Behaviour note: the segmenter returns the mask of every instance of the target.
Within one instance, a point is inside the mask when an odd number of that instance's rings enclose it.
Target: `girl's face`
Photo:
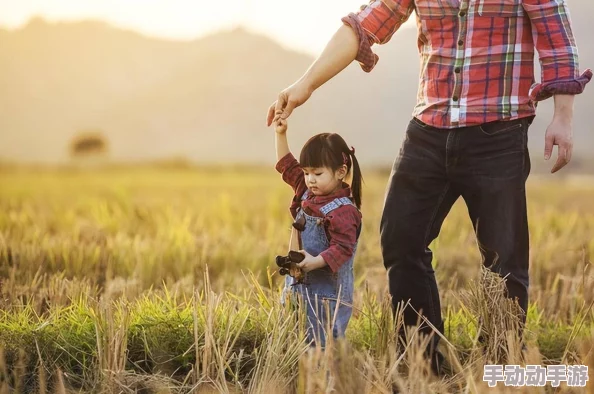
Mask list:
[[[330,194],[342,187],[342,181],[346,173],[346,166],[342,165],[335,173],[331,168],[325,167],[304,167],[303,169],[306,185],[310,191],[312,193],[317,196]]]

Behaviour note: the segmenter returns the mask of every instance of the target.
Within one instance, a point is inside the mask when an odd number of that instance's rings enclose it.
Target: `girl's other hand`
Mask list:
[[[299,252],[305,255],[305,259],[301,263],[295,264],[305,272],[309,272],[313,270],[322,268],[327,265],[322,256],[319,255],[315,257],[310,254],[304,250],[299,250]]]

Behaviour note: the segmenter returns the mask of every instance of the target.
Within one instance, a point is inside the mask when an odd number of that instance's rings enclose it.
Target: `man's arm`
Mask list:
[[[551,156],[554,145],[558,145],[558,159],[550,172],[555,173],[566,165],[570,161],[573,147],[572,124],[574,95],[582,93],[586,85],[592,79],[592,72],[589,68],[580,76],[579,67],[578,51],[573,34],[567,6],[564,0],[523,0],[523,6],[531,22],[535,45],[538,52],[541,68],[541,82],[533,85],[530,90],[530,96],[533,101],[542,101],[554,96],[555,108],[553,119],[546,131],[545,138],[545,159],[548,160]]]
[[[342,25],[336,32],[326,46],[321,54],[305,73],[301,79],[305,86],[313,92],[344,69],[355,59],[358,49],[358,38],[354,31],[346,25]]]
[[[332,37],[321,54],[298,81],[280,93],[277,100],[269,108],[267,116],[267,126],[271,125],[277,111],[283,111],[281,118],[286,119],[294,109],[307,101],[313,92],[344,69],[354,60],[358,60],[365,71],[370,72],[377,61],[377,56],[371,53],[371,43],[383,44],[389,41],[394,32],[406,21],[412,12],[414,4],[413,0],[375,0],[358,12],[350,14],[342,19],[343,24]]]
[[[288,118],[294,109],[307,101],[313,92],[315,90],[336,75],[353,61],[356,57],[358,45],[357,37],[351,28],[342,25],[333,36],[326,46],[322,53],[314,62],[300,79],[280,93],[277,100],[269,108],[267,118],[267,126],[271,126],[275,113],[282,112],[281,118],[284,119]]]
[[[524,8],[531,22],[533,30],[533,37],[539,56],[541,68],[541,82],[534,85],[531,89],[530,96],[535,101],[541,101],[549,98],[556,94],[580,94],[592,77],[592,71],[588,69],[580,75],[579,68],[578,49],[573,34],[568,8],[564,0],[522,0]]]

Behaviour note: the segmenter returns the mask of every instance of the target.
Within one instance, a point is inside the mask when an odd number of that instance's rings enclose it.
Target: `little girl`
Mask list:
[[[282,300],[283,304],[287,294],[298,296],[307,307],[308,328],[307,337],[312,344],[318,343],[324,349],[326,341],[325,329],[331,325],[334,339],[344,336],[352,311],[354,285],[353,262],[361,229],[361,189],[362,177],[353,147],[349,149],[343,138],[337,134],[324,133],[316,135],[309,139],[302,149],[299,163],[289,150],[286,134],[287,122],[277,115],[274,121],[276,128],[276,151],[277,159],[276,170],[280,172],[284,181],[293,187],[295,193],[290,210],[295,221],[293,225],[299,231],[305,259],[298,265],[306,275],[302,283],[297,283],[293,277],[287,275]],[[352,187],[343,180],[352,173]]]

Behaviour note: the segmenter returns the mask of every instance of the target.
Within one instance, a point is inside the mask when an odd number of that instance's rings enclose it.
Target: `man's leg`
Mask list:
[[[523,311],[520,317],[522,323],[525,323],[528,301],[529,269],[529,239],[527,213],[525,184],[530,172],[530,161],[527,145],[527,133],[531,118],[512,122],[500,122],[467,129],[461,139],[461,157],[456,180],[463,184],[461,188],[463,197],[468,207],[470,217],[476,232],[485,266],[505,277],[509,297],[516,298]]]
[[[453,139],[452,132],[431,127],[413,120],[408,127],[405,140],[393,168],[387,188],[384,209],[381,221],[381,247],[385,266],[388,272],[389,286],[394,313],[400,303],[411,302],[403,311],[405,325],[416,325],[420,319],[415,310],[427,318],[430,323],[443,332],[438,290],[432,266],[432,252],[428,246],[438,234],[444,219],[459,195],[449,182],[446,169],[448,152]],[[426,324],[421,324],[425,333],[430,334],[433,330]],[[435,335],[435,346],[440,337]]]

